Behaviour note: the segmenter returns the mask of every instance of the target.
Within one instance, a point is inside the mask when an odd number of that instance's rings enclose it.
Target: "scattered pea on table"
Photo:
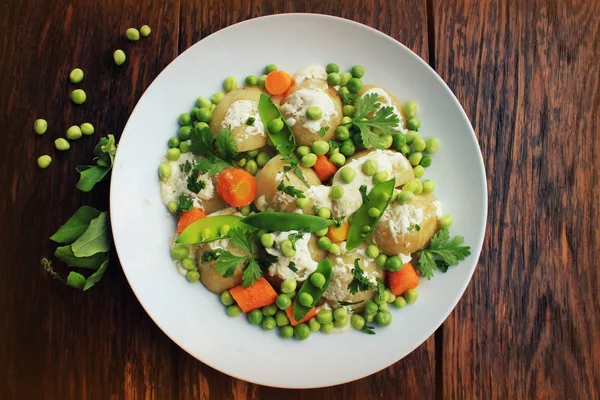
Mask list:
[[[85,91],[81,89],[75,89],[71,94],[70,98],[73,103],[79,105],[83,104],[86,100],[87,97]]]
[[[148,37],[151,33],[151,28],[147,25],[143,25],[140,29],[140,33],[142,37]]]
[[[55,147],[58,151],[65,151],[70,149],[70,144],[66,139],[62,138],[59,138],[54,141]]]
[[[48,155],[42,155],[37,159],[37,163],[39,168],[44,169],[49,167],[52,161],[52,158]]]
[[[74,125],[74,126],[69,127],[66,132],[66,137],[71,140],[76,140],[82,137],[82,132],[79,126]]]
[[[84,74],[83,70],[79,68],[75,68],[70,72],[69,77],[70,82],[75,84],[80,82],[84,79]]]
[[[44,119],[37,119],[34,123],[34,131],[39,135],[43,135],[47,130],[48,125],[46,120]]]
[[[117,49],[113,54],[113,58],[116,65],[119,66],[126,62],[126,56],[123,50],[119,49]]]
[[[95,131],[95,130],[94,126],[90,123],[86,122],[87,123],[83,123],[80,127],[82,134],[87,136],[92,135]]]

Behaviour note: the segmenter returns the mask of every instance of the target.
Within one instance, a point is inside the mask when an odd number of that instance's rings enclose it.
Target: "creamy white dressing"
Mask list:
[[[271,277],[276,275],[282,279],[294,278],[298,281],[304,281],[310,274],[316,270],[318,263],[313,260],[311,253],[308,247],[308,243],[311,237],[311,233],[306,233],[303,237],[295,242],[296,254],[292,257],[285,257],[280,250],[281,242],[287,239],[292,232],[281,232],[279,233],[273,233],[275,243],[273,247],[265,249],[268,254],[277,257],[277,261],[269,266],[268,270]],[[294,262],[297,273],[289,268],[290,262]]]
[[[169,161],[165,158],[161,161],[170,163],[172,171],[171,177],[163,181],[160,181],[161,195],[162,201],[165,206],[171,201],[177,201],[178,197],[182,194],[191,199],[195,208],[203,209],[203,201],[208,200],[213,198],[215,194],[215,189],[211,178],[208,173],[200,175],[197,180],[201,180],[205,182],[205,187],[197,193],[190,191],[187,186],[187,179],[191,174],[191,170],[187,173],[182,170],[181,165],[188,161],[192,164],[201,157],[194,156],[191,152],[183,153],[177,161]]]
[[[398,243],[398,239],[413,229],[415,229],[415,225],[422,223],[424,216],[424,210],[409,203],[407,204],[392,203],[386,210],[378,223],[386,225],[389,229],[394,242]]]
[[[239,100],[232,103],[227,111],[224,119],[221,124],[222,129],[227,128],[234,129],[240,127],[244,127],[244,133],[240,135],[236,135],[235,139],[238,143],[252,136],[258,135],[262,136],[266,135],[264,127],[258,111],[258,102],[247,100]],[[251,126],[246,123],[250,117],[254,118],[254,122]]]
[[[408,132],[402,114],[393,103],[391,98],[387,92],[387,91],[381,88],[373,88],[368,90],[363,94],[362,98],[369,94],[376,94],[379,96],[380,106],[378,110],[384,107],[390,106],[393,107],[393,112],[399,119],[399,125],[394,129],[405,134]]]
[[[433,205],[435,209],[435,213],[438,220],[443,216],[443,206],[441,202],[442,201],[436,200],[431,204]]]
[[[306,190],[306,195],[309,199],[313,200],[313,204],[320,208],[324,207],[331,208],[332,204],[330,196],[331,187],[324,185],[313,185]]]
[[[289,96],[281,107],[282,111],[289,115],[286,121],[291,127],[298,123],[302,123],[302,126],[312,132],[318,132],[322,126],[328,125],[331,118],[338,115],[333,101],[329,95],[322,90],[310,88],[303,88],[295,92]],[[312,106],[318,106],[322,112],[322,118],[313,121],[306,118],[306,110]]]
[[[325,69],[321,66],[307,66],[297,71],[294,75],[294,81],[298,84],[302,82],[307,79],[314,79],[326,81],[327,79],[327,73]]]
[[[402,262],[402,264],[405,264],[411,261],[412,260],[412,256],[409,254],[399,253],[398,255],[400,258]]]

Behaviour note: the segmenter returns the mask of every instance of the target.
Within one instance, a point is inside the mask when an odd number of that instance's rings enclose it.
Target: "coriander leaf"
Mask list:
[[[234,159],[237,154],[238,147],[235,141],[230,129],[222,129],[219,135],[215,138],[215,142],[216,146],[220,153],[222,158],[230,163]]]
[[[76,257],[86,257],[91,256],[97,253],[103,253],[108,251],[110,247],[109,232],[109,227],[108,212],[102,212],[99,216],[91,221],[90,224],[86,230],[71,246],[72,251]]]
[[[82,206],[61,226],[57,232],[50,237],[50,240],[59,243],[72,243],[86,231],[91,221],[100,215],[100,211],[92,207],[86,206]]]
[[[223,251],[219,256],[216,262],[215,266],[215,270],[224,277],[232,277],[239,266],[249,258],[248,256],[236,256],[227,251]]]
[[[304,198],[306,197],[302,191],[298,189],[291,185],[285,186],[283,179],[279,184],[277,188],[280,191],[289,195],[293,197],[300,198]]]
[[[253,126],[255,121],[255,118],[253,117],[248,117],[247,121],[246,119],[246,124],[250,126]]]
[[[185,163],[180,164],[180,168],[181,172],[188,173],[192,170],[193,164],[188,160],[186,160]]]
[[[83,289],[85,291],[89,289],[95,285],[103,276],[106,271],[107,268],[109,263],[109,259],[107,258],[97,270],[87,278],[84,286]]]
[[[355,114],[352,122],[355,127],[359,128],[360,139],[364,147],[369,148],[383,148],[383,140],[380,135],[387,134],[392,135],[396,133],[393,128],[397,127],[400,122],[398,115],[394,113],[394,109],[390,106],[380,108],[379,96],[374,93],[366,95],[362,98],[357,98],[355,104]],[[369,113],[376,113],[369,119],[363,120]],[[380,132],[376,133],[371,130],[376,130]]]
[[[353,279],[348,286],[349,291],[353,296],[360,291],[365,291],[373,289],[373,284],[368,278],[362,269],[359,265],[359,259],[357,258],[354,262],[354,268],[350,271],[353,275]]]
[[[215,141],[208,127],[201,128],[193,128],[190,137],[191,140],[190,149],[195,155],[201,155],[206,157],[197,161],[198,170],[203,174],[208,172],[210,175],[214,175],[226,168],[231,167],[231,164],[217,154],[214,148]],[[223,147],[218,149],[228,155],[230,155],[232,150],[226,133],[224,138],[220,139],[220,142]],[[237,145],[235,150],[237,151]]]
[[[307,181],[302,171],[298,166],[298,161],[297,157],[293,154],[281,157],[283,161],[289,163],[289,166],[284,166],[284,173],[289,171],[293,171],[299,179],[303,182],[306,187],[310,187],[310,185]]]
[[[181,193],[177,200],[179,211],[184,212],[190,211],[193,207],[193,201]]]
[[[206,187],[206,182],[203,180],[198,180],[201,173],[200,168],[197,163],[193,168],[191,174],[187,178],[187,189],[194,193],[198,193]]]
[[[65,282],[67,285],[77,289],[83,290],[86,284],[86,279],[82,274],[72,271],[71,271],[67,277],[66,281]]]
[[[201,262],[206,263],[217,260],[225,251],[222,249],[215,249],[211,250],[208,250],[203,253],[201,257]]]
[[[366,117],[369,114],[374,112],[378,110],[380,106],[379,97],[376,93],[372,93],[362,97],[362,98],[358,97],[356,98],[355,107],[355,113],[353,118],[353,122],[359,121]]]
[[[215,175],[221,171],[226,168],[231,167],[231,165],[219,158],[210,159],[208,158],[203,158],[198,160],[195,166],[201,174],[209,173],[207,174],[211,175]]]
[[[289,234],[288,239],[289,240],[291,241],[293,250],[296,250],[296,241],[302,239],[306,233],[306,232],[305,232],[301,230],[294,233]]]
[[[417,268],[421,275],[429,280],[433,277],[433,273],[436,267],[436,263],[433,259],[433,257],[431,253],[422,250],[419,254],[419,260]]]
[[[287,267],[295,273],[299,272],[298,271],[297,267],[296,269],[296,264],[294,262],[290,262]]]
[[[246,232],[239,228],[232,228],[229,232],[230,245],[237,247],[246,251],[249,255],[253,255],[253,234]]]
[[[64,262],[70,267],[81,268],[96,269],[100,267],[107,258],[107,253],[97,253],[91,256],[87,257],[76,257],[73,252],[70,245],[58,247],[55,251],[54,255],[59,259]]]
[[[322,137],[326,134],[330,127],[328,126],[324,126],[320,128],[319,132],[319,136]]]
[[[256,260],[252,258],[247,266],[244,271],[242,275],[243,282],[242,283],[243,287],[245,288],[251,285],[254,285],[255,282],[262,277],[262,270],[260,266]]]
[[[470,246],[460,246],[464,241],[464,237],[458,236],[451,239],[448,229],[441,229],[432,236],[430,244],[428,248],[424,249],[419,252],[419,258],[418,269],[421,275],[429,279],[433,276],[433,272],[436,267],[445,272],[450,265],[456,265],[459,261],[464,259],[470,255]]]

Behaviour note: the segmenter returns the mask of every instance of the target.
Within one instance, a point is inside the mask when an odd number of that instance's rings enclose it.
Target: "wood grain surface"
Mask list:
[[[592,399],[600,397],[600,272],[599,140],[600,128],[600,3],[596,1],[510,1],[376,0],[346,1],[136,1],[132,0],[70,1],[3,0],[0,4],[0,188],[0,399],[381,399],[520,398]],[[45,239],[82,204],[108,207],[108,185],[87,194],[77,191],[75,165],[88,163],[96,139],[111,132],[118,137],[139,97],[156,76],[178,54],[212,32],[253,17],[284,12],[311,12],[335,15],[365,23],[401,41],[433,66],[456,94],[477,132],[488,174],[489,212],[486,239],[477,271],[462,300],[438,332],[402,361],[372,376],[344,385],[324,389],[291,391],[258,386],[229,377],[195,360],[173,343],[158,329],[136,300],[115,257],[99,286],[83,294],[52,280],[41,268],[39,258],[52,254],[53,246]],[[81,138],[67,154],[56,154],[51,143],[71,125],[88,121],[96,127],[95,139]],[[70,105],[68,72],[78,66],[87,74],[80,86],[89,94],[83,106]],[[123,38],[124,29],[145,23],[153,27],[151,36],[134,44]],[[30,128],[36,118],[47,118],[50,128],[44,137],[35,136]],[[55,159],[49,170],[39,171],[34,160],[45,152]],[[129,57],[122,69],[112,63],[112,51],[122,47]]]

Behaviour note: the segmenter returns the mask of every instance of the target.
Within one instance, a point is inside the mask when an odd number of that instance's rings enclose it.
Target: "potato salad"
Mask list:
[[[435,182],[424,176],[441,144],[437,138],[422,136],[418,105],[413,101],[404,102],[384,86],[363,83],[365,69],[358,65],[343,73],[336,64],[306,66],[291,74],[270,63],[260,77],[248,75],[241,86],[233,75],[224,79],[223,92],[197,99],[194,108],[180,115],[178,133],[168,140],[168,149],[158,168],[162,201],[177,222],[171,245],[171,256],[178,272],[191,283],[201,282],[205,288],[219,296],[227,315],[233,317],[245,314],[250,324],[259,325],[266,331],[277,330],[280,337],[303,340],[318,331],[326,334],[351,330],[371,334],[391,323],[395,310],[417,301],[419,280],[432,278],[435,271],[444,272],[471,254],[462,237],[450,237],[449,229],[454,221],[435,194]]]

